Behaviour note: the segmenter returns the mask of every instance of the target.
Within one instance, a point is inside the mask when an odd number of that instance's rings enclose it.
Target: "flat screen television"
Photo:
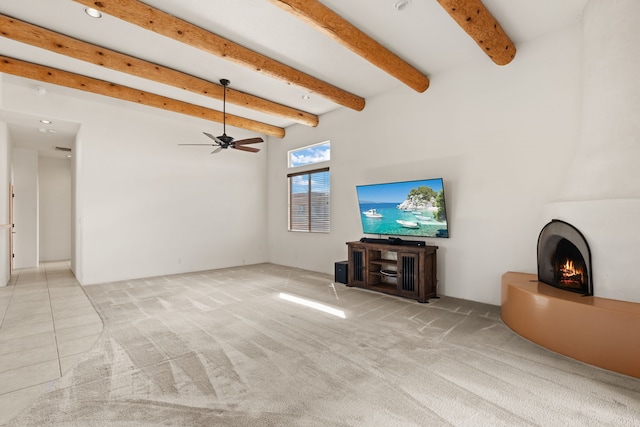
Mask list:
[[[445,204],[444,186],[442,178],[364,185],[356,187],[363,232],[367,234],[445,238],[449,237],[449,232]]]

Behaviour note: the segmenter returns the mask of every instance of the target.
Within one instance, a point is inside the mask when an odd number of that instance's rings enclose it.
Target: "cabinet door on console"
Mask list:
[[[412,253],[398,252],[398,257],[397,261],[398,269],[397,279],[398,291],[401,296],[412,298],[418,298],[421,280],[419,273],[420,271],[420,258],[418,254]]]
[[[365,284],[366,268],[366,260],[365,255],[366,251],[363,247],[349,246],[348,261],[349,268],[348,269],[348,286],[362,286]]]

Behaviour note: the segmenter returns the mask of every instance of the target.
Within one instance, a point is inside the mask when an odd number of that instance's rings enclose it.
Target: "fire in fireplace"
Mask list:
[[[593,286],[591,276],[591,256],[588,244],[583,235],[574,227],[566,222],[554,219],[543,228],[538,239],[538,280],[552,286],[585,295],[593,295]]]

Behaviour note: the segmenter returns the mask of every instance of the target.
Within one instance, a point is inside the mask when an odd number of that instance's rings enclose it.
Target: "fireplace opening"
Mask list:
[[[556,253],[554,257],[554,274],[555,280],[562,287],[567,287],[573,289],[583,289],[586,285],[587,280],[586,269],[586,265],[582,256],[575,246],[570,242],[564,238],[559,241],[556,249]]]
[[[543,228],[538,239],[538,280],[542,282],[558,288],[586,295],[593,295],[593,291],[590,250],[587,242],[583,235],[574,227],[566,222],[554,219]]]

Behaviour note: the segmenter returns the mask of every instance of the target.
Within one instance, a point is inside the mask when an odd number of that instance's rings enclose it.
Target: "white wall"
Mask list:
[[[72,147],[71,170],[71,206],[70,259],[70,267],[79,282],[84,283],[81,279],[83,274],[82,270],[83,262],[81,240],[82,242],[81,227],[78,220],[79,211],[78,206],[83,206],[82,199],[82,194],[78,189],[77,177],[81,170],[81,164],[78,160],[81,156],[81,148],[77,141],[81,138],[82,130],[81,126],[77,133],[76,138]]]
[[[582,111],[584,119],[578,151],[572,163],[561,195],[563,200],[584,200],[640,198],[640,186],[637,179],[638,162],[640,158],[640,85],[638,78],[640,71],[640,28],[637,24],[640,17],[640,3],[636,0],[590,0],[585,8],[583,20],[584,24],[584,59],[583,74],[584,78]]]
[[[187,138],[198,141],[205,139],[199,131],[205,128],[202,124],[188,130],[167,126],[154,117],[139,115],[129,122],[115,111],[108,115],[102,114],[99,122],[85,123],[83,127],[82,154],[83,171],[81,178],[84,205],[80,207],[83,237],[84,277],[86,283],[205,269],[262,262],[266,260],[266,220],[264,215],[266,199],[263,184],[266,165],[265,156],[230,150],[211,156],[209,147],[177,147]]]
[[[345,242],[363,237],[355,191],[355,185],[439,177],[444,177],[450,239],[427,239],[428,243],[438,245],[438,290],[441,294],[496,304],[500,303],[500,275],[510,270],[536,273],[536,240],[540,230],[543,204],[557,197],[557,185],[573,155],[579,134],[581,89],[581,28],[576,27],[518,46],[517,58],[508,66],[498,67],[488,59],[432,76],[430,88],[422,95],[402,86],[390,93],[368,100],[364,112],[342,110],[325,115],[316,129],[297,126],[289,128],[284,143],[272,145],[269,154],[269,251],[270,261],[333,274],[334,261],[347,259]],[[286,150],[318,142],[331,139],[332,227],[330,235],[313,235],[287,232]]]
[[[37,267],[39,263],[38,245],[39,241],[38,206],[38,155],[36,150],[22,147],[14,147],[12,156],[14,191],[14,232],[14,268],[17,269]]]
[[[39,224],[40,228],[39,239],[39,257],[41,262],[63,260],[70,260],[71,234],[71,163],[69,159],[48,157],[39,157],[38,163],[39,203]]]
[[[10,278],[10,245],[9,241],[11,230],[9,222],[10,172],[10,162],[11,154],[8,131],[6,123],[0,121],[0,287],[6,286]]]

